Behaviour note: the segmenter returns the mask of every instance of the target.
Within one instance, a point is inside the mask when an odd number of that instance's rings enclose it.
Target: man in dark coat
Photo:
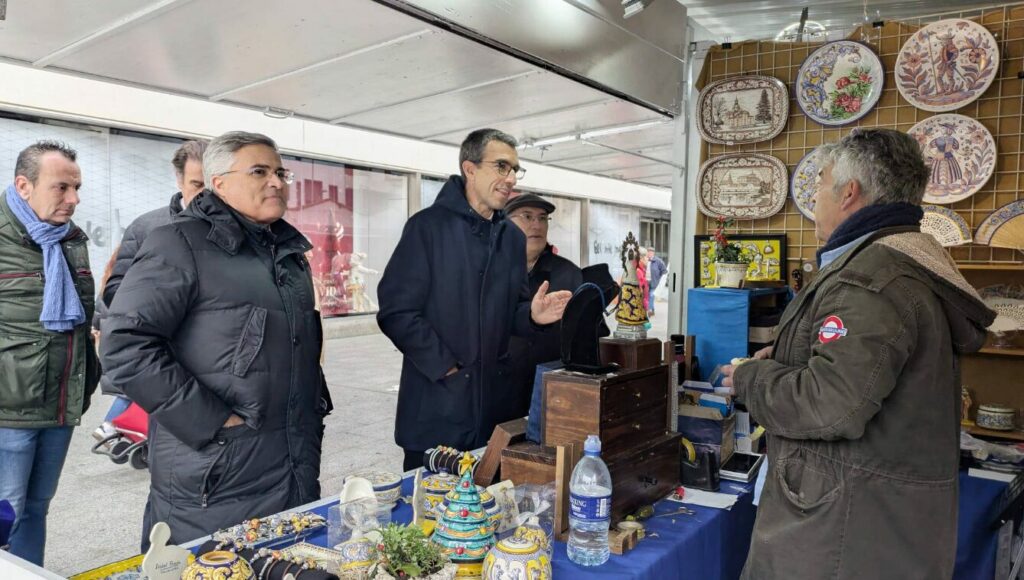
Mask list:
[[[150,414],[149,451],[151,487],[144,528],[160,520],[170,524],[173,543],[181,543],[250,518],[269,515],[320,498],[319,482],[322,423],[331,406],[319,362],[322,335],[319,316],[315,308],[310,270],[304,254],[312,245],[283,219],[292,173],[284,168],[274,142],[262,135],[232,131],[212,140],[204,156],[204,176],[213,189],[202,192],[173,222],[150,233],[114,298],[101,337],[103,364],[113,383]]]
[[[554,204],[535,194],[523,194],[512,199],[505,208],[507,218],[521,229],[526,237],[526,255],[530,293],[534,294],[544,282],[548,282],[550,291],[563,290],[573,292],[583,283],[582,270],[569,260],[554,253],[548,238],[550,215],[557,208]],[[510,341],[507,369],[510,374],[509,385],[516,389],[517,397],[509,414],[515,417],[528,414],[535,379],[536,365],[557,360],[561,358],[559,325],[554,325],[529,337],[513,336]]]
[[[559,321],[571,292],[548,292],[548,283],[543,283],[531,301],[527,286],[525,237],[519,229],[503,219],[503,210],[516,183],[526,172],[519,167],[515,138],[494,129],[480,129],[467,136],[460,149],[461,176],[451,176],[432,206],[411,217],[378,285],[380,308],[377,319],[381,329],[404,355],[396,421],[396,443],[405,450],[405,469],[422,465],[422,451],[440,444],[468,450],[485,444],[496,424],[515,417],[513,405],[518,395],[508,382],[506,363],[510,335],[530,335],[541,327]]]

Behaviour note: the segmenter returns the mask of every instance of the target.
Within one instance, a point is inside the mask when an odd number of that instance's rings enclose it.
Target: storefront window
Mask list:
[[[421,177],[421,210],[430,207],[435,201],[446,181],[434,178]]]
[[[621,248],[624,240],[629,232],[633,232],[635,238],[640,234],[640,209],[602,203],[591,202],[588,227],[588,240],[589,264],[607,263],[614,279],[618,280],[623,271],[621,259]]]
[[[556,249],[558,254],[580,266],[581,254],[580,248],[581,218],[581,201],[572,199],[552,196],[544,196],[556,206],[556,210],[551,216],[551,221],[549,225],[548,240]]]

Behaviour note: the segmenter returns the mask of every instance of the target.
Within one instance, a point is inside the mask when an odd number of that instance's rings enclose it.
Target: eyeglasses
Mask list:
[[[482,163],[488,163],[494,165],[498,174],[503,177],[507,177],[511,171],[515,171],[515,176],[517,180],[521,180],[525,178],[526,170],[519,166],[514,166],[503,160],[497,161],[485,161]]]
[[[550,222],[552,218],[548,215],[537,215],[521,213],[517,213],[509,216],[509,219],[526,221],[528,223],[545,223]]]
[[[295,179],[295,175],[292,171],[282,168],[272,171],[268,167],[262,166],[256,166],[244,171],[248,176],[261,180],[268,180],[272,174],[284,183],[289,185],[293,183]],[[233,170],[217,174],[221,176],[233,173],[243,172],[242,170]]]

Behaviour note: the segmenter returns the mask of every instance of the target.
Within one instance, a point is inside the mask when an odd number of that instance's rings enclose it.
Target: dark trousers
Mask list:
[[[404,452],[403,471],[409,471],[424,466],[424,451],[414,451],[406,449]]]

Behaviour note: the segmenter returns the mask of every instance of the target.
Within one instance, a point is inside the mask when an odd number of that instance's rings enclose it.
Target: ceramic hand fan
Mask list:
[[[964,219],[954,211],[946,207],[931,205],[923,205],[924,215],[920,223],[921,231],[932,235],[944,247],[964,245],[972,241],[970,228]]]
[[[985,218],[976,231],[975,242],[993,247],[1008,248],[1019,250],[1024,250],[1024,200],[1017,200],[1003,206]]]

